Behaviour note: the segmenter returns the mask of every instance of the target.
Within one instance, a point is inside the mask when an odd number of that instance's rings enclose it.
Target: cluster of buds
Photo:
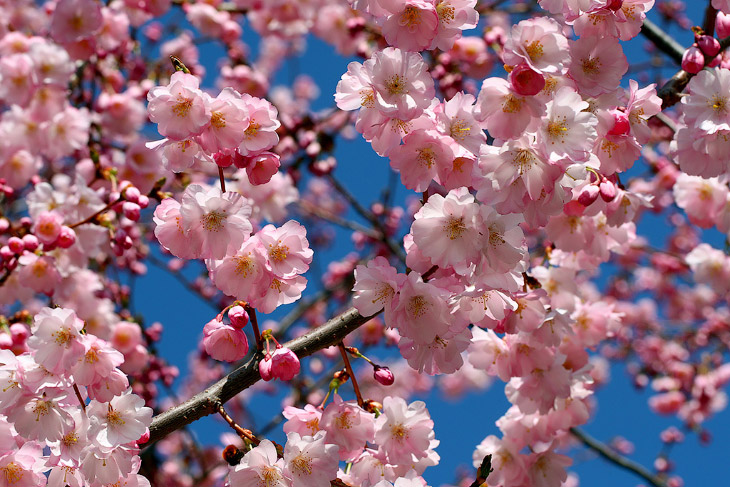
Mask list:
[[[299,373],[300,369],[300,361],[296,354],[290,349],[281,345],[272,334],[271,330],[265,330],[262,334],[262,338],[266,343],[266,351],[264,357],[259,363],[259,370],[261,377],[264,381],[269,381],[273,379],[278,379],[284,381],[289,381]],[[275,349],[271,353],[270,343],[272,340],[275,344]]]
[[[580,205],[587,207],[594,203],[600,195],[601,199],[607,203],[609,203],[615,199],[617,194],[617,189],[615,183],[608,178],[593,171],[591,171],[591,176],[592,182],[583,187],[583,189],[579,192],[577,200]]]
[[[207,323],[204,328],[204,335],[203,344],[206,351],[213,359],[218,360],[232,362],[237,361],[245,357],[249,350],[249,342],[243,329],[249,321],[249,317],[247,312],[240,302],[236,301],[216,316],[216,318]],[[230,324],[223,324],[223,315],[227,312]]]
[[[714,67],[720,64],[721,58],[717,56],[721,50],[721,46],[718,40],[712,36],[704,34],[700,28],[694,27],[695,39],[695,43],[686,50],[682,58],[681,68],[685,71],[692,74],[697,74],[705,67],[706,59],[711,61],[706,64],[710,67]],[[726,22],[720,22],[718,25],[718,34],[720,34],[720,30],[724,30],[727,35],[730,25]]]

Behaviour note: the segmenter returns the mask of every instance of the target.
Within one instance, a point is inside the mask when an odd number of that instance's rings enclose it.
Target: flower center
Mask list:
[[[430,168],[434,165],[435,155],[433,149],[427,147],[422,149],[417,150],[418,154],[417,159],[420,163]]]
[[[439,3],[436,7],[437,14],[440,21],[445,24],[449,24],[454,20],[455,16],[455,8],[451,5],[450,5],[445,1]]]
[[[554,141],[559,139],[562,143],[568,130],[565,116],[562,119],[552,120],[549,121],[546,129],[548,137],[553,141],[553,145]]]
[[[421,21],[421,14],[420,10],[416,7],[412,6],[407,6],[404,10],[400,17],[400,21],[399,24],[403,26],[411,27],[419,25]]]
[[[407,439],[409,434],[408,429],[404,427],[401,423],[397,423],[391,426],[391,433],[393,438],[397,441],[401,443],[406,439]]]
[[[589,75],[594,75],[598,73],[601,64],[598,58],[589,57],[582,60],[581,66],[584,74]]]
[[[253,272],[254,266],[253,260],[251,258],[249,254],[245,256],[239,256],[235,258],[235,272],[237,275],[241,275],[245,278],[247,278],[249,274]]]
[[[300,454],[294,458],[291,463],[293,468],[297,474],[302,475],[302,474],[311,475],[312,471],[312,459],[304,454]]]
[[[0,470],[3,473],[8,484],[14,484],[20,481],[24,475],[25,472],[23,470],[19,465],[14,462],[10,462],[5,466],[0,468]]]
[[[427,312],[428,302],[423,296],[419,295],[411,297],[408,304],[408,310],[413,317],[414,318],[418,318],[422,316]]]
[[[216,112],[212,112],[210,124],[216,128],[220,129],[225,127],[226,126],[226,122],[225,117],[222,112],[214,111]]]
[[[444,225],[443,229],[447,234],[447,235],[450,240],[454,240],[458,238],[463,234],[466,229],[466,226],[462,218],[450,217],[446,224]]]
[[[280,241],[277,245],[271,245],[268,253],[270,259],[276,262],[281,262],[287,259],[289,249],[287,245],[282,245]]]
[[[125,422],[122,418],[122,416],[120,412],[113,409],[110,404],[107,415],[107,419],[108,423],[115,426],[119,426],[125,424]]]
[[[709,107],[712,108],[715,113],[720,114],[725,114],[728,109],[728,99],[716,94],[707,102]]]
[[[465,120],[459,119],[455,119],[452,123],[450,131],[450,136],[456,140],[463,141],[469,134],[470,128]]]
[[[261,127],[261,125],[254,120],[251,120],[249,124],[249,125],[245,131],[245,135],[250,138],[256,136],[258,132]]]
[[[223,222],[226,217],[226,215],[217,211],[212,211],[202,217],[203,228],[207,231],[212,232],[216,232],[220,231],[223,227]]]
[[[394,75],[388,79],[385,84],[386,89],[390,95],[401,95],[407,93],[405,81],[400,75]]]
[[[525,42],[525,50],[527,54],[531,61],[535,62],[539,60],[544,54],[543,45],[537,40],[530,43]]]
[[[519,174],[524,174],[525,171],[530,169],[534,163],[535,157],[531,151],[527,149],[519,149],[514,151],[513,164],[517,166]]]
[[[181,95],[177,95],[177,103],[173,106],[172,110],[175,115],[182,118],[186,117],[190,111],[193,103],[193,100],[190,98],[186,98]]]
[[[522,106],[522,100],[510,94],[505,97],[502,109],[504,113],[516,113],[520,111]]]
[[[55,341],[57,345],[66,346],[71,340],[72,336],[69,329],[64,327],[59,330],[52,333],[52,336],[55,337]]]

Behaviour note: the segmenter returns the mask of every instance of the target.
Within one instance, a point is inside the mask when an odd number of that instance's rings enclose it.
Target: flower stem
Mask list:
[[[223,418],[236,432],[245,442],[247,440],[256,445],[260,443],[259,439],[255,437],[251,431],[243,428],[235,422],[225,410],[223,405],[219,405],[217,411]]]
[[[218,168],[219,174],[219,178],[221,190],[224,194],[226,192],[225,181],[224,173],[223,172],[223,168],[219,166]]]
[[[349,357],[343,342],[338,343],[338,347],[343,358],[347,371],[350,376],[354,389],[357,399],[358,405],[362,408],[364,408],[364,403],[357,381],[353,370],[350,363]]]
[[[260,353],[263,349],[263,345],[261,335],[259,328],[255,309],[247,304],[246,306],[246,310],[249,315],[251,324],[254,332],[256,343],[257,349]]]
[[[83,410],[85,414],[86,412],[86,405],[76,384],[74,384],[73,387],[75,393]]]

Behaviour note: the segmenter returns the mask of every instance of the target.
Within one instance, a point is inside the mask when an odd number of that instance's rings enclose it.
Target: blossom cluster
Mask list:
[[[49,485],[100,486],[122,482],[127,485],[150,486],[149,481],[137,473],[140,467],[139,446],[147,440],[153,410],[145,406],[142,398],[131,392],[127,376],[119,369],[125,357],[110,343],[89,333],[84,333],[84,324],[70,308],[42,308],[34,318],[26,340],[29,351],[16,355],[8,350],[0,350],[0,429],[3,439],[0,449],[0,468],[6,485],[13,485],[22,480],[22,485],[45,485],[47,477]]]

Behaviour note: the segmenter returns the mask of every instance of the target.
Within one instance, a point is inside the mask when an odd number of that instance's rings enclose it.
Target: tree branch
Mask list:
[[[154,443],[180,428],[210,414],[217,413],[218,407],[257,382],[260,378],[258,367],[261,354],[254,354],[246,363],[203,391],[184,402],[154,417],[150,429],[150,438],[146,446]],[[363,317],[355,308],[351,308],[306,334],[283,344],[302,358],[310,355],[322,349],[337,344],[349,334],[373,317]]]
[[[667,55],[679,65],[681,64],[685,48],[658,26],[647,18],[643,22],[641,29],[641,33],[648,39],[661,51]]]
[[[627,470],[639,476],[655,487],[667,487],[667,483],[658,476],[653,474],[641,465],[621,455],[603,443],[590,436],[578,428],[570,428],[571,434],[577,438],[585,445],[596,452],[602,457]]]

